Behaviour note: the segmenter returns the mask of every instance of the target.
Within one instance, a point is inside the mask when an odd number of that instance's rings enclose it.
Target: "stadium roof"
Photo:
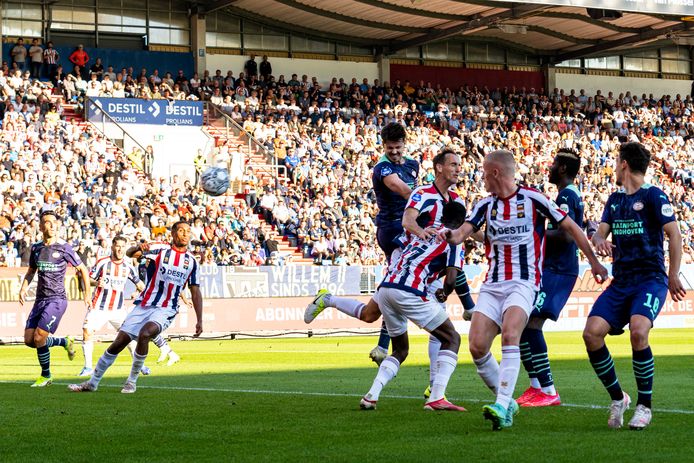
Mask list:
[[[694,17],[684,18],[682,14],[643,13],[623,11],[621,17],[609,20],[592,18],[584,7],[555,5],[570,2],[566,0],[550,0],[553,5],[543,0],[530,0],[538,3],[518,3],[506,1],[474,0],[201,0],[196,3],[202,11],[209,12],[220,10],[285,31],[357,44],[377,46],[383,53],[390,54],[402,49],[460,36],[488,39],[550,57],[555,62],[585,56],[603,54],[660,40],[694,41]],[[588,0],[570,0],[574,4],[608,3]],[[627,2],[623,0],[616,0],[617,4]]]

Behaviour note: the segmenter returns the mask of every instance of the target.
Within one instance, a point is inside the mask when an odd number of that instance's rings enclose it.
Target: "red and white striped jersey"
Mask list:
[[[462,245],[452,245],[446,242],[441,242],[434,238],[428,241],[412,236],[408,243],[397,260],[391,264],[389,271],[380,286],[396,288],[424,297],[428,294],[427,287],[439,278],[442,271],[449,267],[454,267],[462,271],[464,259],[464,249]]]
[[[411,194],[407,204],[406,208],[413,208],[419,212],[417,220],[418,225],[423,228],[432,227],[437,228],[441,226],[441,219],[444,205],[448,202],[444,197],[434,183],[416,188]],[[458,201],[463,203],[456,192],[448,190],[449,201]]]
[[[540,284],[544,250],[545,218],[556,226],[565,219],[566,213],[540,192],[526,187],[519,187],[514,194],[506,198],[500,198],[494,195],[487,197],[476,204],[467,220],[478,230],[486,223],[485,238],[485,251],[489,264],[489,269],[484,283],[492,283],[513,280],[527,280],[537,288]]]
[[[141,282],[134,267],[124,261],[118,262],[113,261],[110,256],[100,259],[90,271],[90,278],[98,282],[98,285],[94,293],[92,300],[92,308],[100,310],[119,310],[123,308],[124,296],[124,292],[127,280],[129,280],[136,285]]]
[[[144,308],[171,308],[178,309],[178,302],[180,293],[187,284],[191,286],[199,286],[199,275],[198,271],[199,265],[195,257],[189,252],[179,252],[175,250],[168,244],[162,245],[158,243],[152,247],[142,256],[148,259],[146,286],[135,302],[135,304]]]

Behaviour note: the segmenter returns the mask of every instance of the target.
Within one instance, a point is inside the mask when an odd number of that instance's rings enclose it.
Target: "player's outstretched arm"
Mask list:
[[[129,248],[126,252],[126,256],[130,258],[139,259],[149,248],[149,244],[145,243],[141,243],[137,245]]]
[[[448,296],[455,290],[456,281],[458,274],[458,268],[454,267],[447,267],[443,287],[438,289],[435,293],[437,300],[442,303],[446,301]]]
[[[598,260],[587,238],[583,232],[571,218],[567,216],[560,224],[559,229],[566,232],[574,241],[587,258],[591,266],[592,273],[598,283],[602,283],[608,279],[608,271]],[[600,224],[604,226],[608,224]]]
[[[601,222],[597,230],[594,234],[591,240],[596,251],[598,255],[607,257],[611,257],[614,246],[607,238],[610,234],[611,228],[609,224],[604,222]]]
[[[29,267],[29,268],[23,279],[18,298],[20,305],[23,306],[25,301],[27,289],[34,277],[37,270],[37,267]]]
[[[387,188],[401,196],[406,199],[409,199],[412,189],[396,174],[394,173],[383,178],[383,182]]]
[[[405,210],[402,221],[402,225],[405,230],[410,233],[419,238],[424,240],[428,240],[436,235],[431,229],[425,229],[421,227],[417,223],[417,219],[419,215],[419,211],[414,208],[410,207]]]
[[[438,232],[438,236],[440,239],[456,245],[461,243],[470,236],[476,231],[473,225],[469,222],[465,222],[463,225],[456,229],[452,230],[444,227]]]
[[[193,307],[195,311],[197,320],[196,327],[196,331],[194,335],[197,338],[203,331],[203,323],[202,317],[203,303],[202,294],[199,286],[195,285],[189,286],[192,298]]]
[[[76,269],[79,275],[82,280],[84,287],[83,299],[86,307],[89,309],[91,308],[91,283],[88,269],[84,263],[81,263]]]
[[[663,226],[663,232],[667,235],[669,242],[669,269],[668,273],[669,283],[668,283],[671,296],[675,301],[682,301],[686,295],[686,291],[679,277],[682,252],[682,239],[678,224],[675,220]]]

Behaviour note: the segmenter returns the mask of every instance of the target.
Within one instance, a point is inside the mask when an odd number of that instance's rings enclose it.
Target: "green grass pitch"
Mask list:
[[[171,344],[184,360],[171,367],[154,365],[158,350],[152,345],[150,355],[151,377],[141,377],[136,395],[120,395],[121,386],[129,370],[130,361],[126,351],[106,375],[99,392],[76,394],[65,389],[82,367],[81,349],[72,363],[61,348],[52,348],[52,370],[55,383],[45,390],[28,387],[39,374],[35,351],[22,346],[0,346],[0,462],[39,461],[43,462],[178,461],[222,462],[231,461],[414,461],[593,462],[612,461],[692,461],[692,430],[694,426],[694,330],[656,330],[651,335],[656,361],[653,425],[643,432],[608,429],[606,424],[609,399],[588,363],[579,333],[551,333],[547,335],[556,383],[565,406],[546,409],[522,409],[512,429],[494,433],[483,419],[480,406],[493,401],[490,393],[482,384],[466,351],[448,387],[448,398],[468,408],[468,413],[424,412],[421,394],[428,382],[427,338],[413,336],[409,359],[382,395],[376,412],[359,411],[358,400],[369,388],[377,369],[367,358],[375,337],[306,338],[179,342]],[[627,336],[608,339],[623,387],[636,398]],[[528,381],[522,370],[515,395],[525,390]],[[95,357],[107,346],[98,344]]]

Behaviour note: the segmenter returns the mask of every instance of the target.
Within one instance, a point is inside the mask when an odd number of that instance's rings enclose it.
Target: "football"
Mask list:
[[[211,196],[218,196],[224,194],[228,189],[230,185],[230,180],[228,171],[226,169],[218,167],[210,167],[203,172],[200,180],[200,184],[205,193]]]

